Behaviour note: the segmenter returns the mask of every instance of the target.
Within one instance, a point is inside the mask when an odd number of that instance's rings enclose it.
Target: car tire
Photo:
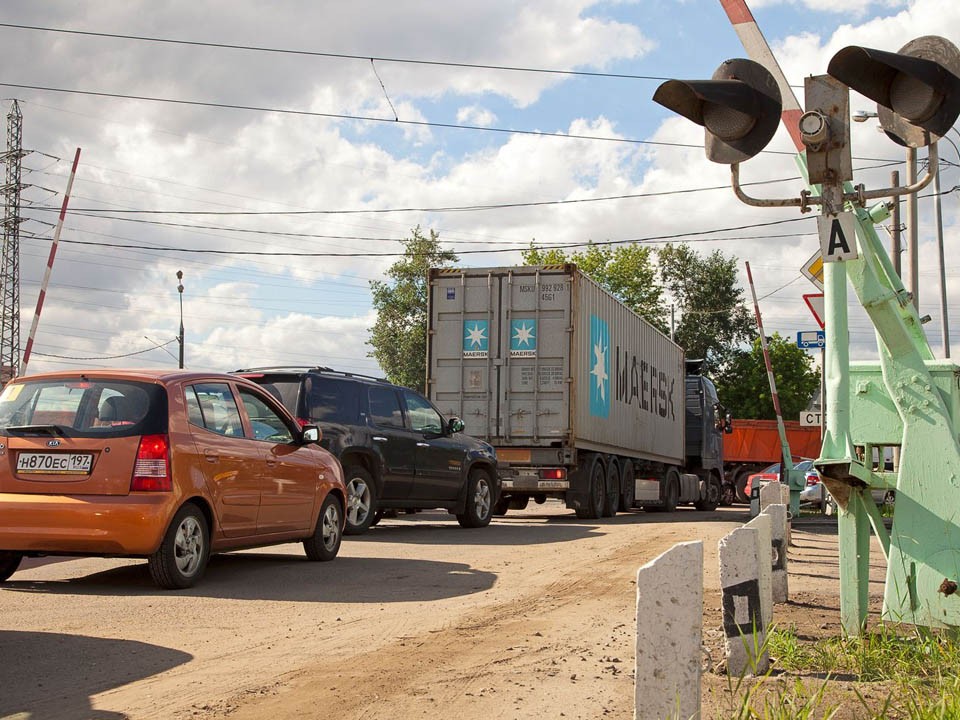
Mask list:
[[[4,582],[16,572],[20,565],[23,558],[23,554],[18,552],[8,551],[0,551],[0,582]]]
[[[576,509],[576,514],[579,519],[599,519],[603,511],[606,493],[606,481],[604,468],[599,456],[593,454],[587,466],[588,479],[587,484],[587,505]]]
[[[460,526],[467,528],[480,528],[489,525],[492,518],[494,508],[493,499],[493,488],[489,473],[485,470],[476,468],[471,470],[468,478],[465,508],[463,513],[456,516]]]
[[[377,512],[376,505],[376,491],[370,474],[365,468],[358,466],[351,466],[344,470],[344,475],[347,492],[346,522],[343,534],[350,535],[357,535],[365,533],[373,523]]]
[[[148,558],[148,567],[152,578],[157,585],[164,589],[183,589],[191,587],[200,580],[205,571],[210,554],[209,531],[206,517],[196,504],[189,502],[180,508],[171,522],[162,540],[159,549]]]
[[[332,494],[328,494],[321,507],[313,534],[302,542],[308,559],[312,561],[331,561],[336,557],[341,545],[343,534],[343,527],[342,508],[339,498]]]

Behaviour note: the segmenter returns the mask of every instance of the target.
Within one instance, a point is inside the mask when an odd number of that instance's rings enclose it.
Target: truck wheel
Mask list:
[[[633,509],[635,502],[635,475],[632,461],[626,460],[623,465],[621,472],[621,491],[619,499],[619,509],[625,512]]]
[[[465,509],[464,513],[456,515],[459,525],[466,528],[478,528],[488,526],[493,515],[492,490],[489,474],[484,469],[476,468],[471,471],[468,479]]]
[[[529,502],[530,497],[525,495],[523,496],[513,496],[509,499],[508,506],[510,510],[525,510]]]
[[[695,503],[695,509],[702,511],[712,511],[716,509],[720,503],[721,499],[722,489],[719,480],[715,475],[711,474],[707,479],[706,484],[706,497],[700,500]]]
[[[589,462],[587,470],[587,505],[576,510],[577,517],[581,519],[598,519],[602,515],[606,492],[605,472],[599,456],[593,455]]]
[[[674,512],[679,504],[680,490],[680,482],[679,473],[675,468],[671,468],[667,473],[665,479],[665,484],[663,492],[663,503],[661,507],[664,512]]]
[[[619,507],[620,483],[620,478],[619,465],[615,458],[609,457],[607,464],[607,470],[605,474],[605,495],[602,513],[602,517],[614,517]]]
[[[736,494],[736,490],[731,484],[724,484],[721,496],[721,506],[726,507],[732,507],[736,502],[737,497]]]

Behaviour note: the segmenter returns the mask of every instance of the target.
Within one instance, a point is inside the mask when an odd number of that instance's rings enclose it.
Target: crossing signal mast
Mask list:
[[[824,260],[826,429],[817,468],[839,507],[841,618],[845,631],[854,635],[862,630],[867,614],[871,526],[887,560],[883,613],[884,620],[955,629],[960,627],[960,510],[956,499],[960,486],[960,389],[955,379],[960,369],[951,363],[935,360],[922,328],[918,313],[873,228],[888,217],[890,204],[878,199],[913,194],[930,184],[937,172],[937,141],[960,117],[960,52],[949,40],[934,36],[916,38],[895,53],[856,46],[843,48],[831,59],[826,73],[805,80],[805,107],[801,110],[743,0],[720,0],[754,61],[733,59],[722,64],[711,80],[666,81],[652,99],[704,127],[707,158],[731,166],[731,184],[739,200],[755,207],[797,207],[804,213],[818,206],[821,252]],[[924,178],[906,186],[869,190],[853,183],[849,120],[849,89],[876,101],[882,127],[893,142],[912,148],[928,147],[928,169]],[[798,162],[809,184],[796,198],[762,199],[748,196],[739,185],[739,164],[760,152],[772,137],[779,115],[798,148]],[[879,362],[850,363],[848,347],[847,298],[848,281],[877,330]],[[869,489],[896,489],[894,522],[888,534]],[[884,465],[884,447],[900,447],[900,467],[891,472]]]

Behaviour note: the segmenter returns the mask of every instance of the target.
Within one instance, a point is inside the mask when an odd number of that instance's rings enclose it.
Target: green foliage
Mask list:
[[[738,418],[763,419],[775,419],[775,413],[760,340],[758,337],[749,351],[738,350],[731,354],[726,364],[714,378],[718,393],[726,407]],[[812,356],[778,334],[767,340],[782,412],[785,419],[795,419],[807,407],[819,384],[819,373],[814,367]]]
[[[619,245],[614,248],[606,245],[600,246],[590,243],[585,251],[575,252],[568,257],[561,249],[540,250],[533,245],[523,252],[524,263],[528,265],[561,264],[567,262],[575,263],[584,273],[603,287],[636,313],[658,328],[662,332],[667,333],[666,310],[651,249],[637,244]]]
[[[736,353],[739,345],[749,342],[756,334],[752,315],[744,304],[744,292],[737,282],[737,258],[715,251],[704,257],[685,244],[676,245],[668,244],[659,251],[658,257],[664,288],[673,299],[679,318],[675,328],[675,340],[685,351],[687,358],[705,359],[705,372],[712,375],[725,366]],[[730,402],[722,395],[724,404]]]
[[[426,377],[426,339],[428,290],[427,283],[428,268],[446,266],[459,260],[453,252],[440,248],[439,234],[430,229],[429,237],[424,236],[419,226],[412,230],[412,237],[403,240],[404,255],[387,270],[389,282],[371,281],[372,303],[378,317],[371,330],[370,344],[374,349],[369,355],[375,358],[391,382],[423,391]]]

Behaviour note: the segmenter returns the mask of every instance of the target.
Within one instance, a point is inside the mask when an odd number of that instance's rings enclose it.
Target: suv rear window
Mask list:
[[[308,417],[313,422],[357,424],[359,414],[359,383],[311,375],[304,380],[305,400]]]
[[[6,434],[30,435],[49,434],[71,437],[120,437],[167,432],[167,414],[166,393],[161,386],[150,383],[76,378],[7,384],[0,396],[0,430]]]

